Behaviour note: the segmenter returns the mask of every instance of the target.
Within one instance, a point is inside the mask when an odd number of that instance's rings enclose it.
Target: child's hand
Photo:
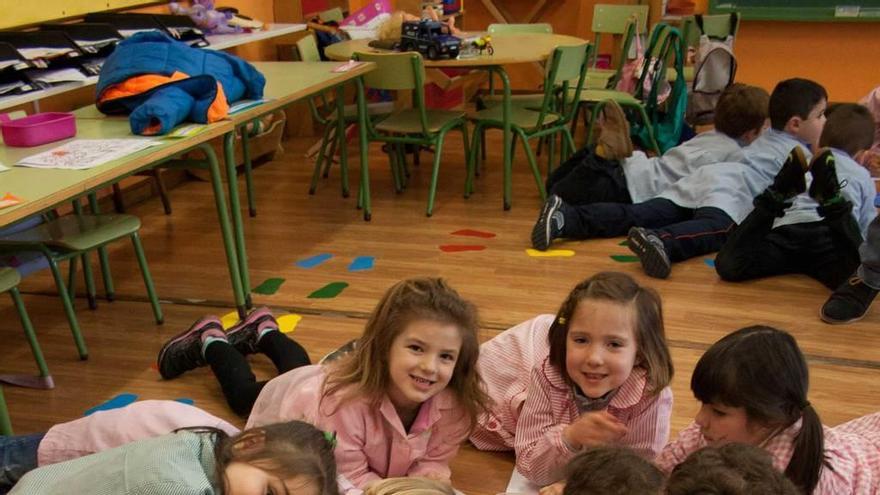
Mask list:
[[[562,495],[563,491],[565,487],[565,482],[560,481],[544,487],[539,490],[539,495]]]
[[[585,446],[609,444],[625,436],[628,430],[626,426],[616,418],[606,411],[584,413],[575,421],[563,430],[563,438],[574,448],[579,449]]]

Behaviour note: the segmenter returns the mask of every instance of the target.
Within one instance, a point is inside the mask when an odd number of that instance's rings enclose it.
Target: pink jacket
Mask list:
[[[825,427],[825,456],[828,464],[821,470],[819,483],[813,493],[815,495],[864,495],[880,493],[880,413],[875,413],[870,415],[858,418],[833,428]],[[680,432],[677,439],[665,447],[656,460],[657,466],[668,473],[691,453],[708,445],[695,422]],[[793,444],[802,422],[799,420],[791,426],[770,438],[763,447],[772,456],[775,467],[781,471],[785,470],[793,454]]]
[[[567,446],[562,437],[563,429],[579,417],[572,389],[558,370],[549,363],[548,330],[555,316],[541,315],[505,331],[481,346],[479,366],[494,404],[490,413],[481,415],[470,439],[476,447],[485,450],[515,450],[517,471],[533,482],[544,486],[562,478],[561,468],[577,453]],[[635,367],[608,405],[607,411],[625,424],[630,429],[619,445],[633,448],[649,458],[656,456],[668,440],[673,395],[669,386],[654,396],[646,394],[646,370]]]
[[[445,390],[423,404],[409,432],[405,431],[399,417],[386,395],[377,405],[365,397],[357,397],[341,403],[338,396],[322,397],[322,390],[326,375],[321,365],[311,365],[292,370],[269,381],[259,395],[247,423],[247,428],[293,419],[305,420],[326,431],[335,431],[337,435],[336,459],[339,472],[359,487],[380,478],[410,476],[428,476],[448,479],[451,473],[448,464],[458,451],[460,443],[467,438],[469,424],[453,393]]]
[[[143,439],[168,434],[179,428],[202,426],[215,427],[231,435],[237,434],[239,429],[225,421],[195,407],[174,401],[149,400],[136,402],[123,408],[101,411],[79,419],[53,426],[46,434],[38,447],[38,465],[42,466],[81,457]]]

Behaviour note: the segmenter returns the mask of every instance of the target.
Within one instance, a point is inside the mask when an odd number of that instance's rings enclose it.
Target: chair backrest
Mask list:
[[[332,22],[340,23],[344,18],[343,12],[341,8],[336,7],[331,9],[326,10],[319,13],[318,16],[321,21],[325,23]]]
[[[506,24],[508,23],[497,23],[488,25],[488,33],[492,35],[517,34],[531,33],[546,34],[552,34],[553,30],[552,25],[548,23]]]
[[[735,39],[738,32],[741,17],[738,12],[721,14],[689,16],[685,18],[682,24],[681,32],[688,47],[698,47],[700,40],[700,36],[704,34],[713,39],[721,41],[725,41],[729,35]]]
[[[309,34],[296,42],[296,44],[300,60],[306,62],[317,62],[321,61],[316,40],[313,34]]]
[[[538,122],[538,127],[542,124],[545,115],[554,105],[558,97],[558,104],[556,110],[562,117],[562,123],[569,122],[573,116],[580,99],[580,95],[585,83],[586,73],[591,50],[590,42],[577,45],[556,47],[546,66],[544,86],[544,97]],[[571,83],[575,83],[575,91],[568,91]]]
[[[638,28],[632,32],[644,33],[646,29],[649,10],[649,5],[627,5],[605,4],[596,4],[594,8],[592,26],[592,30],[594,34],[593,46],[596,53],[599,49],[602,34],[615,35],[625,35],[622,44],[626,43],[628,35],[630,42],[632,34],[627,35],[627,30],[633,19],[638,19]],[[595,67],[595,58],[592,63]]]
[[[377,53],[355,52],[352,58],[357,60],[376,63],[376,69],[364,75],[364,83],[369,88],[385,90],[411,90],[413,97],[413,107],[419,112],[424,134],[428,132],[427,117],[425,110],[424,89],[425,71],[422,56],[416,52],[390,53]],[[367,126],[371,126],[369,119]]]

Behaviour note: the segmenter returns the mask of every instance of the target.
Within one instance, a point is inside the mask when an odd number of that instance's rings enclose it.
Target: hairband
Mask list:
[[[325,439],[331,447],[334,450],[337,444],[337,436],[335,431],[329,432],[331,431],[322,431],[323,435]]]

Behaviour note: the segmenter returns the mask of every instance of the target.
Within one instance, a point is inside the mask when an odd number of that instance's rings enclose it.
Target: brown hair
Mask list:
[[[596,299],[616,302],[622,304],[631,304],[635,311],[635,328],[637,348],[636,364],[646,369],[648,386],[651,394],[658,394],[670,383],[674,371],[666,341],[662,313],[662,304],[659,294],[651,288],[641,286],[629,275],[618,272],[600,272],[575,286],[561,306],[554,321],[549,330],[550,362],[569,382],[570,380],[565,370],[568,329],[569,323],[579,303],[586,299]]]
[[[472,426],[475,422],[478,414],[485,409],[489,399],[476,366],[479,352],[478,327],[478,317],[476,307],[464,299],[441,278],[414,278],[400,281],[389,289],[372,312],[354,351],[349,355],[329,365],[328,377],[324,386],[323,397],[339,392],[344,388],[348,388],[344,400],[359,396],[366,396],[378,404],[390,386],[390,376],[388,370],[389,356],[392,343],[408,324],[416,320],[426,320],[455,325],[459,330],[462,343],[448,388],[455,394]]]
[[[223,480],[223,488],[226,484],[226,469],[232,463],[237,462],[246,463],[282,480],[286,480],[298,476],[302,476],[312,481],[318,488],[321,495],[339,495],[336,468],[332,442],[327,439],[324,433],[308,423],[297,421],[290,421],[248,429],[230,438],[218,430],[210,429],[220,437],[215,446],[216,472],[216,479]]]
[[[852,157],[862,150],[870,148],[874,141],[875,123],[873,117],[870,112],[865,106],[854,103],[841,103],[830,106],[826,113],[826,122],[819,141],[819,146],[836,148],[844,151]]]
[[[769,101],[770,97],[765,89],[740,83],[734,83],[723,91],[715,108],[714,121],[715,129],[734,139],[740,138],[747,132],[762,128],[768,116]]]
[[[395,478],[389,478],[372,483],[369,488],[365,491],[365,495],[455,495],[455,492],[450,484],[435,480],[417,477],[397,477]]]
[[[567,465],[563,495],[604,495],[659,494],[665,477],[657,467],[628,448],[604,446],[587,449],[573,458]]]
[[[718,447],[706,447],[693,453],[673,470],[668,481],[666,491],[667,495],[689,495],[697,493],[704,495],[747,495],[751,494],[774,495],[800,495],[801,493],[788,478],[774,468],[769,454],[760,448],[744,444],[733,443]]]

